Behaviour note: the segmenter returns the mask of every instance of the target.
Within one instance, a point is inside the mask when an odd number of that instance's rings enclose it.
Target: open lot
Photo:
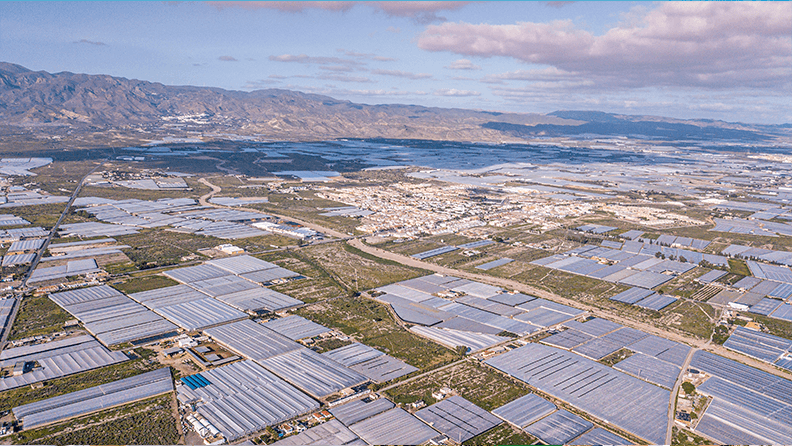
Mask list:
[[[516,428],[505,422],[492,429],[468,440],[463,443],[464,446],[480,446],[503,445],[524,445],[535,444],[537,440],[535,438],[521,430]]]
[[[427,271],[401,265],[395,262],[380,259],[363,252],[343,242],[310,246],[300,250],[300,255],[308,257],[315,262],[338,282],[348,289],[356,291],[362,291],[424,275],[431,274]]]
[[[77,418],[53,425],[27,431],[14,435],[13,440],[14,444],[40,444],[57,445],[82,444],[121,444],[134,445],[157,444],[178,444],[180,437],[177,421],[174,416],[174,397],[171,393]]]
[[[182,257],[195,255],[199,249],[210,248],[227,242],[217,238],[200,236],[158,229],[147,229],[135,234],[116,237],[118,241],[131,247],[122,251],[133,261],[138,269],[143,269],[178,264]]]
[[[406,404],[422,400],[428,405],[434,404],[435,400],[431,395],[442,387],[449,387],[457,394],[485,410],[489,411],[531,392],[526,384],[511,379],[489,368],[467,360],[447,368],[433,372],[419,378],[385,391],[397,403]]]
[[[337,329],[363,343],[376,348],[422,370],[428,370],[448,363],[459,357],[454,352],[408,331],[396,322],[386,306],[369,299],[361,297],[346,297],[322,302],[298,309],[295,313],[328,327]]]
[[[45,295],[41,296],[29,296],[24,298],[19,309],[18,313],[9,335],[9,340],[21,339],[32,336],[52,334],[57,332],[62,331],[64,322],[74,318],[66,312]]]

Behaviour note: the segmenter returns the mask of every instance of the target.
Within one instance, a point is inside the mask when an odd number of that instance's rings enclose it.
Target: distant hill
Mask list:
[[[689,121],[651,117],[635,117],[588,111],[561,111],[548,114],[523,114],[437,108],[409,105],[368,105],[339,100],[330,97],[287,90],[271,89],[246,92],[203,87],[175,86],[103,75],[37,72],[18,65],[0,62],[0,124],[21,126],[66,125],[79,129],[101,128],[202,126],[210,131],[229,131],[243,135],[255,134],[285,139],[372,138],[409,138],[455,140],[499,141],[533,137],[590,134],[613,135],[645,135],[651,137],[678,139],[763,139],[776,131],[784,131],[790,127],[761,127],[710,121]]]

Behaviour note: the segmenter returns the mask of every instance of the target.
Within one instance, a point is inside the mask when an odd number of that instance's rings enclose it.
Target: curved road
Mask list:
[[[513,280],[468,272],[442,266],[426,262],[407,256],[387,251],[365,244],[359,238],[348,240],[350,245],[367,253],[377,257],[397,262],[404,265],[428,270],[445,275],[451,275],[514,290],[550,300],[587,311],[594,316],[600,316],[621,324],[630,327],[671,340],[689,345],[699,349],[706,350],[765,371],[774,375],[790,379],[789,375],[777,369],[771,365],[733,352],[719,345],[710,343],[710,341],[694,338],[678,333],[664,330],[653,325],[627,318],[606,310],[594,307],[578,301],[562,297],[550,292],[533,287]]]
[[[258,213],[275,217],[284,220],[292,221],[296,223],[321,233],[326,234],[339,239],[347,239],[352,238],[347,234],[343,233],[308,222],[292,217],[275,214],[268,211],[266,212],[256,209],[241,207],[234,207],[231,209],[235,209]],[[222,206],[211,203],[207,200],[222,190],[222,188],[211,183],[205,178],[200,178],[199,182],[212,188],[212,191],[200,197],[198,202],[203,206],[208,206],[220,208],[230,208],[232,207]]]

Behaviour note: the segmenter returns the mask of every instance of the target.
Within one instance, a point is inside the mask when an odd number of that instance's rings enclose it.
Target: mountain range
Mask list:
[[[619,136],[637,135],[644,138],[664,140],[768,140],[789,132],[790,126],[763,126],[708,120],[684,120],[662,117],[621,115],[592,111],[560,111],[547,114],[525,113],[505,113],[449,108],[440,108],[411,105],[365,105],[319,95],[287,90],[269,89],[246,92],[207,87],[176,86],[111,76],[33,71],[15,64],[0,62],[0,124],[29,127],[42,126],[65,126],[86,130],[102,128],[162,128],[230,132],[240,135],[259,135],[274,139],[313,140],[340,138],[403,138],[477,141],[498,141],[533,138],[590,135]]]

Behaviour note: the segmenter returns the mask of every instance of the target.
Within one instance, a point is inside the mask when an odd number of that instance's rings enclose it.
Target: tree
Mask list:
[[[456,347],[455,352],[458,356],[464,357],[467,354],[468,348],[469,347],[462,345]]]
[[[685,392],[688,395],[692,395],[696,390],[695,386],[692,383],[688,382],[683,382],[682,384],[682,388]]]

